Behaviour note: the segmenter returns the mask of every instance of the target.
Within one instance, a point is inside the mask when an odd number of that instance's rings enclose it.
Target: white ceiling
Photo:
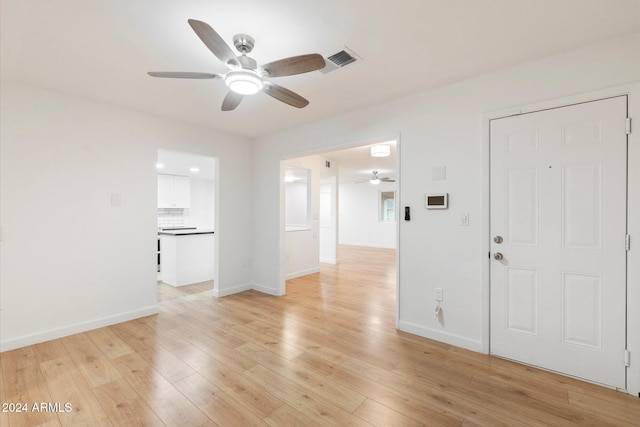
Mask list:
[[[0,0],[1,80],[39,86],[241,135],[255,137],[427,89],[602,40],[640,31],[640,0],[242,0]],[[146,71],[184,71],[225,72],[223,67],[186,24],[190,17],[208,22],[230,45],[233,34],[248,33],[257,40],[251,56],[261,63],[303,53],[331,54],[348,46],[364,60],[326,75],[318,72],[276,79],[278,83],[310,99],[310,105],[301,111],[261,94],[246,98],[234,112],[220,112],[220,106],[227,89],[221,80],[175,80],[150,78]]]
[[[200,179],[215,180],[215,158],[211,157],[182,152],[171,151],[160,149],[158,152],[156,168],[158,173],[163,174],[186,176],[196,179]],[[198,171],[193,170],[194,168]]]
[[[397,141],[387,141],[374,144],[368,145],[322,154],[322,156],[337,164],[339,169],[339,181],[343,183],[356,181],[371,178],[373,171],[377,171],[379,177],[396,178]],[[378,158],[371,157],[370,152],[371,145],[385,144],[390,146],[390,156]]]

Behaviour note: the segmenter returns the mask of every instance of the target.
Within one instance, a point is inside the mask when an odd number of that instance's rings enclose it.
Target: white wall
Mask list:
[[[361,183],[354,183],[340,183],[339,210],[339,244],[346,245],[386,248],[396,248],[396,222],[383,222],[379,221],[380,213],[380,191],[396,191],[396,184],[382,182],[377,185],[372,185],[367,182]]]
[[[280,239],[282,220],[277,204],[267,204],[267,199],[279,191],[279,160],[290,156],[334,150],[372,140],[381,135],[400,133],[400,206],[412,206],[412,221],[400,223],[399,250],[399,329],[478,351],[486,351],[488,347],[488,149],[485,131],[487,112],[562,97],[640,80],[640,36],[636,34],[516,66],[461,82],[261,138],[257,142],[254,152],[254,184],[256,204],[267,207],[254,220],[255,280],[261,288],[276,294],[283,292],[283,271],[279,257],[284,246]],[[640,392],[640,307],[634,302],[640,300],[640,274],[632,265],[640,265],[640,251],[636,251],[630,264],[629,293],[630,303],[629,342],[633,360],[630,371],[630,389]],[[640,197],[640,172],[632,172],[631,176],[637,178],[630,187],[630,228],[640,234]],[[424,194],[428,191],[444,191],[450,193],[450,208],[444,212],[424,210]],[[434,287],[444,288],[445,321],[441,325],[432,314]],[[431,169],[435,166],[447,166],[446,181],[432,182]],[[640,169],[640,142],[629,151],[631,168]],[[469,213],[470,225],[465,227],[459,225],[460,213]],[[638,99],[633,97],[632,104],[638,109]],[[279,246],[280,254],[272,249]]]
[[[307,156],[301,158],[289,159],[281,163],[282,175],[288,166],[310,170],[310,217],[309,228],[285,232],[284,272],[286,280],[320,271],[319,220],[320,198],[320,186],[325,167],[325,159],[319,156]],[[286,210],[286,202],[282,210]]]
[[[339,194],[336,169],[333,169],[321,178],[319,203],[320,207],[319,218],[319,227],[320,263],[337,264],[338,216],[338,200]]]
[[[294,228],[305,228],[309,227],[310,215],[310,182],[285,182],[285,219],[287,229]]]
[[[0,178],[0,218],[2,229],[0,268],[0,348],[4,350],[156,312],[156,177],[155,163],[159,147],[218,157],[220,189],[216,205],[216,253],[220,254],[215,293],[224,294],[250,287],[251,228],[252,206],[251,146],[247,140],[206,129],[170,121],[49,91],[3,82],[1,91]],[[121,197],[121,206],[111,206],[112,195]]]
[[[202,229],[213,229],[215,216],[215,181],[211,180],[190,178],[190,190],[191,194],[190,201],[190,209],[185,209],[184,222],[184,226],[193,226]]]

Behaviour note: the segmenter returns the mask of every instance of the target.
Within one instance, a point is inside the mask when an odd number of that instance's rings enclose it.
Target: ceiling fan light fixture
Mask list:
[[[377,145],[371,146],[370,151],[371,157],[386,157],[390,156],[390,145],[386,145],[382,144],[384,145]]]
[[[263,80],[255,71],[243,69],[244,70],[232,70],[227,73],[224,79],[226,84],[230,90],[236,93],[244,95],[251,95],[260,91],[263,87]]]

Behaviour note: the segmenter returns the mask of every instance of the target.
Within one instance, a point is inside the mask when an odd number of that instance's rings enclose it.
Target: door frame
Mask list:
[[[282,162],[288,160],[303,157],[315,155],[321,156],[327,153],[374,144],[377,142],[392,140],[396,140],[396,209],[399,209],[401,201],[401,135],[399,131],[395,133],[383,134],[364,139],[348,142],[342,142],[317,148],[279,156],[278,164],[279,170],[279,190],[280,221],[279,234],[280,238],[279,249],[279,278],[278,291],[277,295],[286,295],[286,279],[284,274],[285,268],[284,264],[286,256],[285,239],[285,223],[284,214],[285,210],[284,191],[284,170],[282,167]],[[395,268],[396,278],[395,295],[396,299],[395,316],[395,326],[398,330],[400,314],[400,253],[401,249],[400,234],[400,217],[399,210],[396,214],[396,245]],[[335,186],[339,187],[339,178]],[[339,235],[336,241],[336,247],[339,241]]]
[[[640,397],[640,303],[630,305],[630,301],[640,301],[640,185],[632,185],[640,182],[640,82],[556,98],[488,112],[483,115],[483,140],[482,161],[483,165],[482,202],[482,252],[487,257],[482,265],[482,329],[481,352],[490,354],[490,230],[490,169],[490,120],[517,115],[619,96],[627,95],[628,117],[632,117],[632,132],[628,135],[627,170],[627,232],[631,237],[632,243],[631,250],[627,252],[627,265],[626,269],[627,283],[626,305],[627,317],[626,339],[627,349],[630,353],[630,363],[627,368],[626,383],[626,392]]]

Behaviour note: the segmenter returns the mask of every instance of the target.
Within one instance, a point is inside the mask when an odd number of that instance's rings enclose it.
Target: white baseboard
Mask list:
[[[288,280],[303,276],[320,272],[320,266],[316,267],[291,273],[285,275],[285,280]]]
[[[285,293],[281,293],[278,289],[271,288],[257,284],[254,284],[252,289],[253,289],[259,292],[274,296],[283,296],[284,294]]]
[[[219,288],[215,287],[212,292],[212,295],[217,298],[226,296],[253,289],[253,284],[244,284],[221,290]]]
[[[253,290],[270,295],[277,296],[281,296],[285,294],[280,293],[275,289],[253,283],[237,286],[227,289],[220,291],[217,289],[212,290],[212,296],[217,298],[226,296],[242,292],[249,290]]]
[[[159,313],[158,305],[154,305],[143,308],[127,312],[74,324],[60,328],[40,332],[15,338],[0,341],[0,351],[7,351],[75,334],[143,317]]]
[[[339,242],[339,245],[351,246],[366,247],[376,248],[391,249],[396,249],[395,241],[394,243],[390,245],[380,244],[364,243],[352,242]]]
[[[320,263],[323,263],[335,265],[337,264],[337,259],[333,258],[320,258]]]
[[[480,340],[474,340],[458,335],[429,328],[400,320],[398,324],[398,329],[402,331],[410,333],[430,339],[463,348],[477,352],[482,352],[482,346]]]

